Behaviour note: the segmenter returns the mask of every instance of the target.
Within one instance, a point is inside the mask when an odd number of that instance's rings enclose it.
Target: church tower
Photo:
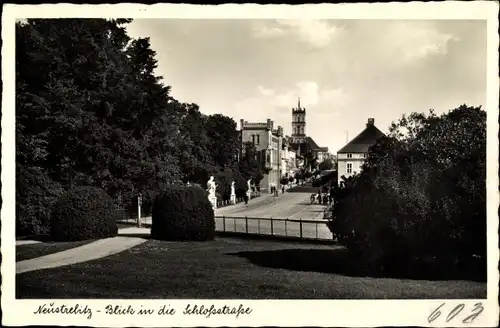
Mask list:
[[[300,143],[304,142],[304,139],[306,135],[305,129],[306,123],[305,119],[306,117],[306,108],[301,108],[300,101],[300,96],[298,99],[298,104],[297,108],[292,108],[292,134],[291,138],[293,143]]]

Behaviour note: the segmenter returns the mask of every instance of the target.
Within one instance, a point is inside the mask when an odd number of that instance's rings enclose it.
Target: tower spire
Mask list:
[[[300,97],[298,97],[298,109],[300,110],[301,109],[300,104]]]

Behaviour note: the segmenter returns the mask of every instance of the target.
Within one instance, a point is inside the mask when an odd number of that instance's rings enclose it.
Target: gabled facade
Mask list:
[[[367,157],[369,148],[386,135],[378,129],[374,124],[374,118],[369,118],[365,129],[337,152],[338,174],[338,181],[340,182],[342,176],[348,177],[359,173],[363,164]]]
[[[265,122],[259,122],[255,123],[242,120],[241,118],[240,122],[241,140],[242,144],[249,142],[254,144],[257,152],[263,154],[258,159],[264,167],[266,172],[260,183],[261,191],[269,190],[271,185],[279,186],[279,181],[282,175],[281,159],[283,132],[283,128],[279,125],[275,130],[274,123],[270,118]]]

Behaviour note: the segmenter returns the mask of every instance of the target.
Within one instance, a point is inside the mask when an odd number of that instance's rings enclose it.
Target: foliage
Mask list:
[[[61,196],[54,205],[50,225],[50,230],[51,238],[56,241],[74,241],[105,238],[116,236],[118,231],[116,221],[117,213],[112,198],[101,189],[93,187],[77,187],[66,193]]]
[[[328,158],[324,160],[318,165],[318,169],[321,171],[327,170],[331,170],[334,169],[334,165],[333,161],[329,158]]]
[[[257,159],[258,153],[256,149],[254,144],[250,142],[245,142],[243,145],[243,151],[242,158],[239,163],[239,170],[242,176],[246,180],[251,179],[257,186],[263,178],[264,170],[261,162]]]
[[[289,178],[289,182],[292,183],[295,181],[295,177],[291,176]]]
[[[64,191],[59,183],[52,181],[48,175],[39,168],[35,167],[27,168],[17,163],[16,168],[18,178],[16,182],[16,236],[43,235],[50,233],[50,221],[52,206],[57,199]]]
[[[470,260],[474,254],[485,260],[486,252],[486,113],[480,109],[464,105],[441,116],[418,114],[413,114],[392,125],[390,135],[371,148],[368,159],[361,174],[344,180],[334,192],[333,220],[328,225],[340,242],[363,257],[368,268],[389,269],[398,262],[401,270],[409,262],[421,263],[425,261],[435,263],[448,263],[452,266]]]
[[[327,172],[326,174],[322,174],[319,178],[314,180],[312,184],[314,188],[315,187],[318,187],[331,184],[336,184],[337,182],[337,175],[335,171],[330,171],[332,172]]]
[[[154,202],[152,217],[151,237],[155,239],[164,240],[194,240],[198,241],[213,240],[215,236],[215,227],[214,212],[210,203],[204,190],[195,187],[179,186],[172,185],[167,187],[164,191],[157,196]]]
[[[65,190],[80,186],[92,186],[104,189],[117,205],[131,213],[136,210],[136,199],[140,192],[143,196],[143,208],[147,210],[152,207],[153,200],[168,184],[193,183],[205,186],[208,178],[221,172],[232,171],[239,190],[247,186],[242,180],[252,179],[257,184],[263,178],[262,169],[255,157],[255,148],[248,147],[246,154],[238,162],[239,136],[234,119],[218,114],[205,116],[196,104],[183,103],[170,96],[171,87],[162,84],[162,77],[154,74],[157,65],[156,54],[151,47],[149,38],[132,39],[127,35],[126,26],[131,19],[29,19],[25,24],[16,24],[16,161],[22,169],[17,172],[17,179],[19,211],[23,216],[18,226],[19,230],[33,230],[41,233],[43,229],[27,227],[47,222],[49,206],[60,187]],[[19,184],[35,179],[36,172],[40,172],[39,188],[31,192]],[[45,188],[42,180],[47,180],[47,185],[56,184],[56,188]]]
[[[286,177],[282,177],[280,180],[280,184],[283,185],[287,185],[289,183],[289,179]]]

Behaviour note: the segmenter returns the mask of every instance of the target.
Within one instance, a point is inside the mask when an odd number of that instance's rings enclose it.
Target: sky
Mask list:
[[[146,19],[133,21],[127,28],[130,37],[150,37],[152,47],[157,53],[158,67],[156,73],[164,78],[163,82],[172,87],[172,96],[182,102],[197,103],[204,114],[221,113],[233,118],[237,123],[242,119],[252,122],[265,122],[268,117],[284,128],[285,134],[291,135],[291,111],[300,96],[301,105],[306,108],[306,134],[312,137],[320,147],[328,147],[333,154],[364,129],[368,118],[374,118],[376,127],[386,133],[390,123],[400,118],[403,113],[426,112],[431,108],[440,114],[463,104],[486,107],[486,22],[478,20],[321,20],[191,19]]]

